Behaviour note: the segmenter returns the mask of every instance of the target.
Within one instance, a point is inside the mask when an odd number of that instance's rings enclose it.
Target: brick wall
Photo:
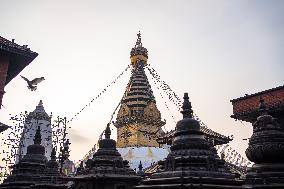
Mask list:
[[[4,93],[4,89],[6,81],[7,74],[9,63],[9,56],[4,54],[0,54],[0,110],[2,106],[2,99],[5,92]]]
[[[280,102],[284,103],[284,88],[279,88],[279,89],[262,94],[261,94],[254,96],[249,97],[245,99],[241,99],[234,102],[232,102],[233,108],[233,113],[235,114],[248,111],[254,110],[258,109],[260,97],[262,97],[263,98],[265,103],[268,107],[271,106],[272,106]]]

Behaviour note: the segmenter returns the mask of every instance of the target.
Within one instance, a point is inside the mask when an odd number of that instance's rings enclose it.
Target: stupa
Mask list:
[[[99,142],[99,148],[93,156],[93,158],[88,160],[84,169],[83,167],[83,163],[81,163],[80,169],[77,173],[77,175],[74,180],[75,183],[74,188],[77,189],[86,189],[84,188],[93,189],[111,189],[115,188],[120,189],[130,189],[137,185],[141,178],[140,176],[137,176],[133,169],[130,168],[127,160],[123,160],[120,154],[116,148],[116,141],[110,138],[111,132],[109,125],[107,125],[104,135],[105,135],[105,139],[101,139]]]
[[[161,188],[204,188],[202,189],[211,188],[241,188],[243,181],[236,179],[234,174],[229,172],[224,165],[225,161],[219,158],[213,145],[204,138],[204,133],[201,131],[199,122],[193,118],[193,113],[187,92],[184,95],[184,100],[181,113],[183,114],[183,119],[178,122],[176,126],[176,131],[174,135],[173,143],[171,147],[171,151],[165,160],[159,162],[159,167],[158,171],[142,182],[142,185],[135,187],[141,189],[152,188],[150,189]]]
[[[147,65],[148,55],[148,51],[142,44],[140,31],[137,35],[137,40],[135,45],[130,52],[130,56],[132,68],[132,73],[127,88],[121,101],[121,104],[117,116],[115,124],[117,131],[117,147],[123,158],[129,161],[132,168],[137,170],[141,160],[143,167],[147,167],[156,162],[166,157],[168,153],[168,149],[164,148],[160,148],[156,140],[158,136],[165,134],[161,127],[166,124],[161,118],[161,114],[157,107],[155,98],[145,72],[145,66]]]

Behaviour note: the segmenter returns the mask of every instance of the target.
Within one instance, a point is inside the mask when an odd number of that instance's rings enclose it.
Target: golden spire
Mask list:
[[[141,33],[139,30],[139,33],[137,35],[137,40],[135,45],[132,49],[130,53],[131,62],[133,66],[136,66],[137,64],[137,62],[143,62],[144,66],[145,64],[146,66],[148,57],[148,53],[147,49],[142,46],[141,37]]]

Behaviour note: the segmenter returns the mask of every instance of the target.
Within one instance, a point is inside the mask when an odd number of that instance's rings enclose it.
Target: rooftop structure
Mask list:
[[[0,122],[0,133],[4,131],[9,128],[9,126]]]
[[[21,46],[15,43],[14,40],[10,41],[0,36],[0,110],[2,107],[2,101],[4,93],[5,93],[4,88],[11,80],[15,77],[28,65],[36,58],[38,54],[34,52],[31,51],[27,46],[28,45]],[[2,132],[8,128],[4,124],[0,123],[0,132]]]
[[[212,143],[214,146],[217,145],[221,145],[226,144],[233,140],[231,137],[227,136],[225,136],[214,131],[204,126],[200,126],[201,131],[205,134],[204,135],[205,139]],[[172,145],[172,143],[174,138],[175,130],[171,130],[171,131],[166,133],[162,136],[158,138],[157,137],[157,141],[161,146],[166,144],[167,145]]]
[[[8,70],[6,79],[5,84],[7,84],[16,76],[28,65],[39,55],[35,52],[31,51],[28,47],[28,45],[20,45],[16,44],[14,39],[10,41],[0,36],[0,51],[2,56],[6,55],[10,55],[9,61]]]
[[[25,45],[21,46],[15,43],[14,40],[10,41],[0,36],[0,89],[0,105],[1,103],[4,92],[4,86],[6,85],[15,77],[28,65],[38,56],[38,54],[30,50],[27,45]]]
[[[274,88],[273,88],[242,97],[235,99],[231,100],[233,107],[233,115],[230,117],[240,120],[246,121],[252,123],[254,123],[259,115],[258,109],[259,101],[261,98],[265,101],[267,108],[268,113],[279,120],[280,122],[284,124],[284,85]]]

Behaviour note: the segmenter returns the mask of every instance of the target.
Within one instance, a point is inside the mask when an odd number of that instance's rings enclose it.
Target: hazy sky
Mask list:
[[[212,129],[225,135],[234,135],[235,139],[230,144],[243,155],[248,142],[241,139],[250,137],[252,130],[250,124],[243,125],[230,118],[232,111],[232,106],[229,100],[248,94],[283,85],[284,77],[283,73],[284,67],[284,1],[265,0],[221,0],[169,1],[165,0],[157,1],[138,1],[134,0],[124,1],[93,1],[50,1],[28,0],[24,1],[0,0],[0,35],[8,39],[15,38],[17,43],[22,45],[26,44],[40,55],[20,74],[30,78],[43,76],[47,79],[39,85],[37,91],[33,92],[28,90],[24,81],[18,76],[4,88],[6,92],[3,101],[4,108],[0,111],[1,121],[8,123],[9,113],[15,114],[25,110],[33,111],[41,98],[47,112],[70,118],[102,90],[130,63],[129,54],[135,43],[137,31],[141,30],[143,44],[149,51],[149,62],[181,98],[184,92],[188,92],[195,112]],[[70,133],[72,145],[71,159],[78,160],[96,143],[99,135],[101,133],[122,96],[130,75],[129,71],[99,99],[83,112],[71,123],[72,129]],[[172,130],[175,126],[150,76],[148,76],[156,97],[157,103],[163,118],[167,119],[166,129]],[[171,105],[171,112],[177,120],[181,118],[180,113]],[[112,137],[116,138],[115,131]]]

